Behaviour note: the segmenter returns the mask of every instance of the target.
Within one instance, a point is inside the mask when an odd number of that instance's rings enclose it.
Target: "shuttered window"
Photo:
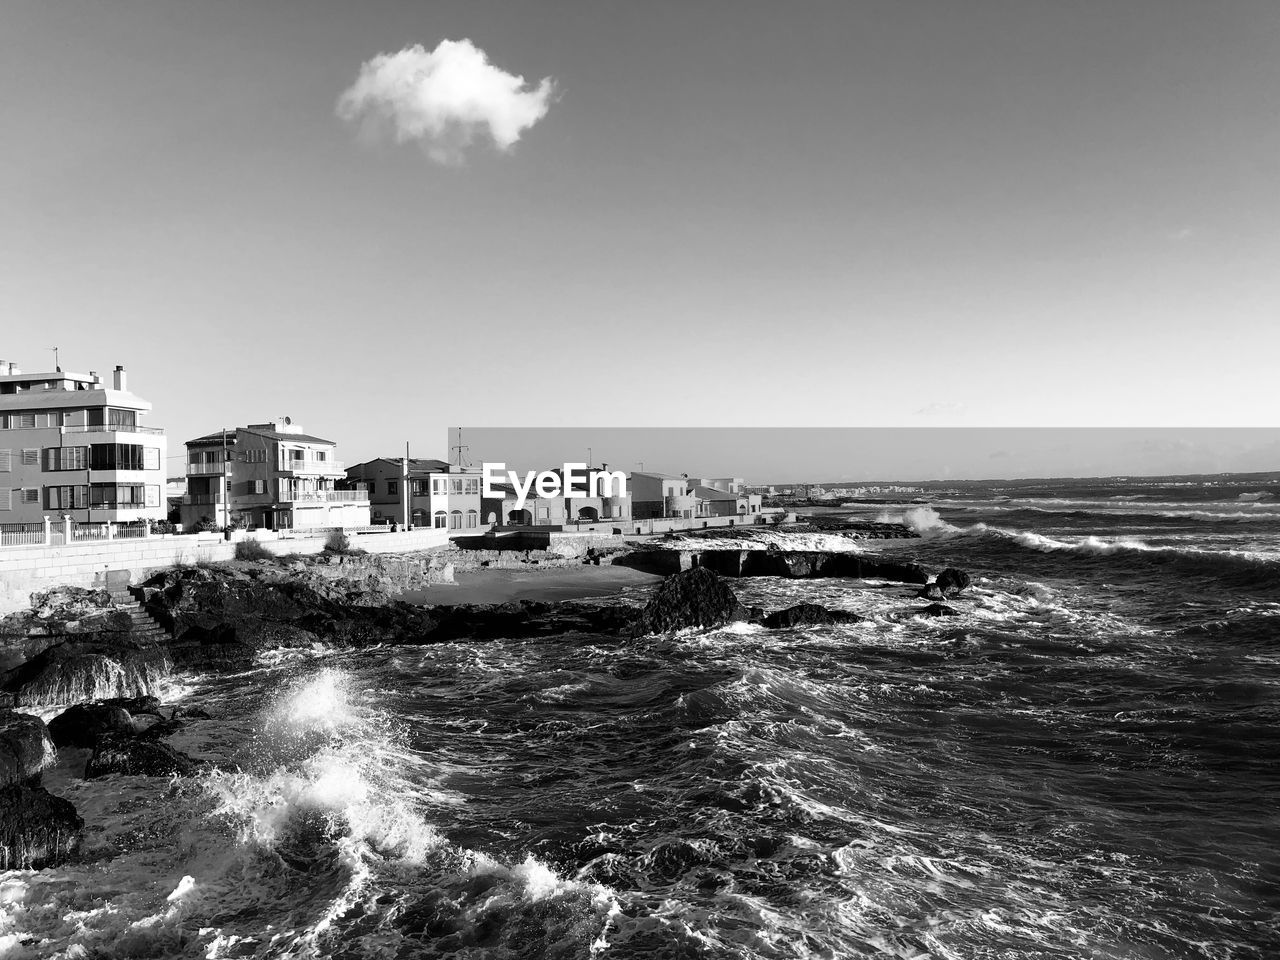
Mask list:
[[[28,448],[22,450],[21,459],[22,466],[38,466],[40,453],[39,449],[34,449]]]
[[[39,489],[24,489],[20,491],[20,503],[25,504],[39,504]]]
[[[4,449],[0,451],[0,472],[11,472],[12,466],[12,450]]]
[[[0,488],[0,510],[11,510],[11,490],[8,488]]]

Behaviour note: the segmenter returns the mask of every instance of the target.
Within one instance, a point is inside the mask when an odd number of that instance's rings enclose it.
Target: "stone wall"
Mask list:
[[[270,531],[255,531],[252,535],[239,530],[229,542],[220,534],[168,535],[145,538],[87,542],[55,546],[0,547],[0,614],[27,608],[31,593],[57,586],[93,587],[102,583],[108,570],[128,570],[135,583],[154,570],[179,565],[234,560],[235,544],[242,539],[257,539],[271,554],[318,554],[324,550],[328,532],[306,537],[293,530],[286,535]],[[385,533],[347,534],[352,547],[374,554],[403,553],[437,548],[449,544],[448,531],[431,529]]]

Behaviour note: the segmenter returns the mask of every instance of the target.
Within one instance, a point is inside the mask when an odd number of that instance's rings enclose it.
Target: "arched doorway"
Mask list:
[[[508,523],[512,525],[532,525],[532,516],[529,510],[525,509],[523,510],[514,510],[509,512],[508,517]]]
[[[599,513],[596,507],[590,506],[582,506],[578,512],[578,519],[584,521],[595,521],[599,520]]]

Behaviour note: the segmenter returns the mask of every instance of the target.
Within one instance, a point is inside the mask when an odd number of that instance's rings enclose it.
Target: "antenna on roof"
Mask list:
[[[55,372],[61,372],[61,369],[59,361],[59,348],[55,345],[54,347],[48,348],[54,353],[55,365]]]
[[[462,429],[459,425],[457,428],[457,444],[451,447],[451,451],[455,452],[456,456],[456,465],[461,466],[471,466],[469,459],[465,456],[465,452],[470,448],[462,443]]]

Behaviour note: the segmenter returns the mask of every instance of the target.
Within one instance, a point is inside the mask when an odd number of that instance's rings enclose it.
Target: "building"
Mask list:
[[[697,510],[697,499],[690,493],[691,483],[687,475],[677,476],[651,472],[633,472],[629,479],[632,517],[637,520],[672,517],[679,518],[693,518]]]
[[[747,492],[746,482],[741,478],[707,478],[691,479],[686,475],[677,476],[655,473],[637,472],[632,474],[629,484],[632,504],[632,516],[636,519],[674,518],[687,519],[726,516],[747,516],[760,514],[762,499],[759,494]]]
[[[370,522],[370,499],[366,489],[339,489],[339,482],[347,478],[333,441],[307,434],[287,417],[267,423],[253,424],[196,438],[187,442],[187,493],[181,500],[180,514],[185,528],[207,520],[219,526],[232,525],[272,529],[367,526]]]
[[[383,457],[346,468],[347,484],[362,484],[368,489],[373,522],[405,525],[405,486],[408,482],[408,516],[413,528],[449,529],[451,536],[480,533],[487,526],[482,517],[482,479],[479,471],[433,459],[403,458]]]
[[[16,365],[0,360],[0,523],[31,523],[66,516],[80,522],[164,520],[167,510],[165,501],[167,441],[163,430],[139,423],[151,410],[151,403],[129,392],[124,366],[116,366],[109,388],[93,370],[87,375],[61,371],[24,374]]]
[[[616,488],[598,491],[610,495],[588,497],[576,496],[571,498],[565,496],[541,497],[531,488],[521,506],[513,486],[508,483],[494,485],[499,496],[495,498],[486,497],[483,501],[483,514],[490,523],[509,526],[542,526],[571,527],[577,524],[612,520],[621,521],[630,520],[632,515],[630,490],[624,491],[622,496]],[[561,479],[560,489],[564,489],[564,469],[550,470]],[[595,471],[608,472],[608,464],[598,467],[589,467],[586,472]]]

